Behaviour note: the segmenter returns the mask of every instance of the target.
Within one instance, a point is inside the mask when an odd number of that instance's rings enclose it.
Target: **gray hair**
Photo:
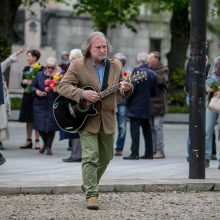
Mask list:
[[[107,47],[107,53],[109,53],[110,52],[112,48],[108,40],[105,35],[101,32],[93,32],[89,34],[86,40],[81,47],[81,49],[83,56],[88,57],[90,56],[90,52],[89,51],[91,46],[92,40],[98,36],[104,37],[106,41]]]
[[[140,52],[139,54],[138,52],[137,58],[137,62],[143,64],[147,64],[147,60],[148,54],[145,52]]]
[[[117,53],[112,57],[115,59],[116,59],[120,60],[124,67],[124,65],[125,65],[127,60],[125,55],[122,53]]]
[[[73,49],[70,51],[69,60],[71,61],[75,59],[79,58],[83,56],[81,50],[79,49]]]
[[[46,64],[47,64],[56,66],[57,64],[57,59],[53,57],[49,57],[48,59],[47,57]]]
[[[149,52],[153,54],[155,58],[157,58],[160,62],[161,58],[161,55],[159,51],[151,51],[153,52]]]

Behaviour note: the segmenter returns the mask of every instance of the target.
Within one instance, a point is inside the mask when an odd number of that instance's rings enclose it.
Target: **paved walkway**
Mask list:
[[[187,134],[187,124],[165,124],[166,159],[160,160],[123,160],[122,157],[114,157],[102,179],[100,191],[140,191],[189,190],[220,190],[220,170],[217,169],[218,161],[211,161],[210,168],[206,168],[206,179],[201,180],[189,179],[189,166],[185,158],[185,145]],[[66,163],[62,162],[62,158],[68,157],[71,153],[66,150],[67,146],[67,141],[59,141],[57,132],[53,148],[53,156],[40,155],[35,149],[25,150],[18,149],[25,139],[25,125],[17,122],[9,122],[10,132],[10,140],[4,142],[5,150],[1,152],[6,157],[7,161],[4,165],[0,166],[0,194],[29,193],[47,193],[70,192],[80,192],[80,186],[82,182],[81,175],[81,163]],[[129,154],[130,142],[129,127],[124,151],[124,156]],[[141,136],[140,155],[143,155],[143,139]]]

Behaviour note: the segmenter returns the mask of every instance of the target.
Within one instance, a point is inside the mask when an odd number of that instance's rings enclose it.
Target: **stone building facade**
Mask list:
[[[92,27],[92,23],[89,17],[74,17],[72,13],[72,8],[68,6],[50,3],[49,3],[46,9],[40,9],[38,5],[33,5],[34,16],[27,11],[21,8],[18,12],[15,27],[15,43],[12,48],[14,52],[20,45],[25,44],[27,49],[32,48],[38,49],[42,52],[42,56],[40,59],[40,63],[44,65],[47,57],[54,56],[60,61],[61,52],[65,50],[69,51],[74,48],[79,48],[89,33],[93,31]],[[113,48],[110,57],[115,53],[120,52],[124,53],[127,58],[127,66],[133,68],[136,64],[136,57],[139,52],[148,52],[154,50],[160,50],[162,57],[162,61],[165,65],[167,63],[166,56],[170,49],[170,35],[169,26],[170,14],[166,12],[160,15],[153,15],[150,10],[146,10],[144,6],[140,8],[139,23],[136,25],[137,33],[135,33],[123,26],[119,26],[115,29],[108,30],[107,36]],[[25,56],[21,56],[18,63],[12,65],[10,76],[9,86],[10,90],[21,90],[20,83],[22,76],[22,70],[26,63]],[[217,41],[210,36],[208,36],[211,41],[210,47],[212,50],[212,41]],[[213,56],[216,54],[214,49],[214,50]]]

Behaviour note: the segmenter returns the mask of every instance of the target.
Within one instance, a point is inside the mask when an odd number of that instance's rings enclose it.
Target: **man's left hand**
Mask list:
[[[121,83],[120,81],[120,90],[125,93],[126,92],[127,92],[132,89],[132,84],[131,83],[126,81],[122,81]]]

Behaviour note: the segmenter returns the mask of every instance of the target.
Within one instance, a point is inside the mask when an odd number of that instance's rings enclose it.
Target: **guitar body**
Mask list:
[[[58,96],[54,102],[53,105],[53,111],[54,117],[56,122],[60,128],[61,129],[67,132],[74,133],[78,132],[79,130],[83,128],[89,117],[97,115],[99,113],[95,106],[96,103],[90,103],[85,100],[84,100],[79,103],[76,102],[70,99],[66,98],[62,96]],[[88,86],[83,89],[86,90],[93,90],[95,91],[93,87]]]

